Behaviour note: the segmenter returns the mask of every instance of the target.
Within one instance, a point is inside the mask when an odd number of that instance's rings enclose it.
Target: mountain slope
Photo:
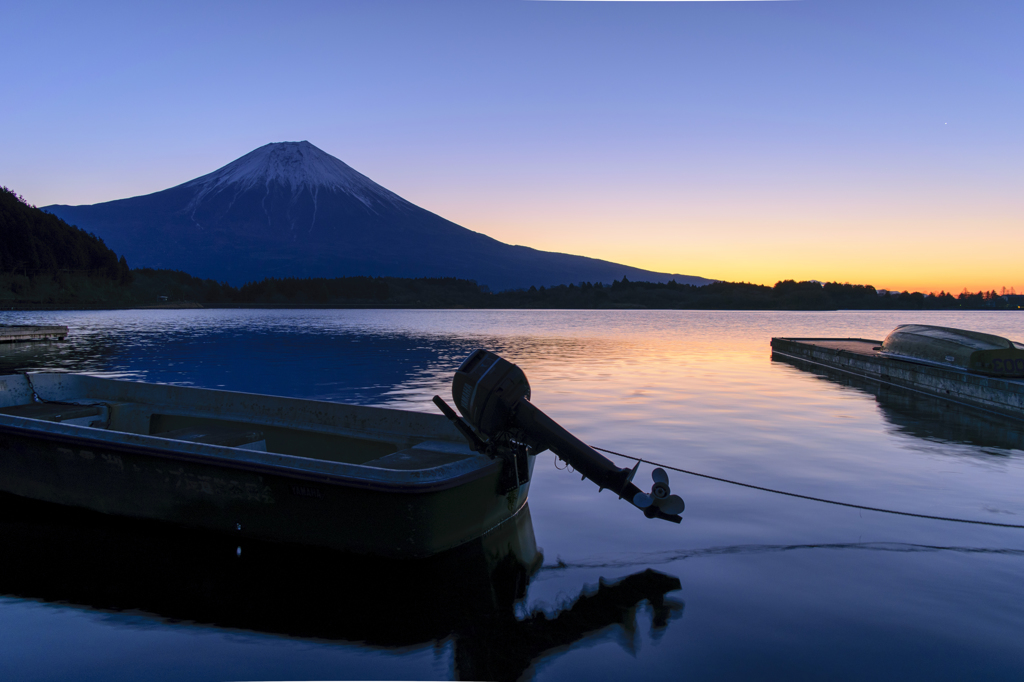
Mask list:
[[[270,276],[331,277],[347,275],[446,276],[469,278],[498,289],[629,278],[662,282],[674,278],[681,283],[704,284],[711,280],[648,271],[589,258],[508,245],[462,227],[406,201],[306,141],[267,144],[212,173],[161,192],[94,205],[45,207],[52,213],[95,234],[137,266],[180,269],[196,275],[238,284]]]

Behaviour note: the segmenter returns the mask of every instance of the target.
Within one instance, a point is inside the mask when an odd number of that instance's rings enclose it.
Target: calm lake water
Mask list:
[[[671,472],[672,486],[688,503],[680,526],[646,518],[628,504],[561,469],[548,452],[538,456],[527,514],[516,531],[533,537],[544,558],[533,574],[509,579],[461,557],[411,574],[400,565],[348,562],[315,553],[238,548],[233,540],[145,525],[107,523],[7,499],[0,504],[0,678],[21,680],[440,679],[486,675],[530,679],[686,678],[691,679],[1021,679],[1024,663],[1024,530],[946,523],[856,510],[789,498]],[[191,310],[27,313],[0,312],[0,324],[66,324],[73,330],[65,343],[0,348],[0,370],[57,369],[130,379],[431,411],[434,393],[450,398],[451,373],[476,346],[492,349],[524,368],[533,388],[533,402],[588,443],[695,471],[820,497],[927,514],[1024,524],[1024,436],[1021,424],[771,360],[771,336],[882,337],[898,323],[921,322],[986,331],[1024,341],[1024,315],[1017,313],[863,312]],[[651,467],[642,466],[636,480],[648,488]]]

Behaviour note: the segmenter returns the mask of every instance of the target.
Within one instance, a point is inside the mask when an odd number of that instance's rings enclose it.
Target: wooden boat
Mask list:
[[[61,373],[35,373],[0,376],[0,490],[20,496],[117,515],[155,519],[265,540],[290,542],[391,557],[425,557],[474,540],[516,515],[526,502],[534,458],[520,452],[518,466],[507,466],[505,458],[474,452],[451,422],[441,415],[186,387],[148,384]]]
[[[960,369],[980,374],[1004,377],[1024,377],[1024,345],[999,336],[978,332],[930,325],[908,324],[896,327],[886,338],[879,349],[881,355],[891,358]]]

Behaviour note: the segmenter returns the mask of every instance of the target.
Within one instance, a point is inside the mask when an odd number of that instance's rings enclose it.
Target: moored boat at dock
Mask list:
[[[879,350],[883,356],[944,367],[953,367],[980,374],[1024,379],[1024,345],[996,335],[931,325],[909,324],[896,327],[882,343]]]
[[[772,337],[771,342],[773,358],[824,366],[870,380],[901,387],[1018,419],[1024,419],[1024,345],[993,335],[944,327],[917,324],[899,326],[882,341],[856,338],[804,338]]]

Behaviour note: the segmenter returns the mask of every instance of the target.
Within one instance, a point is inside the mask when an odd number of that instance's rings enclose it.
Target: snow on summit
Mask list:
[[[271,143],[259,148],[209,174],[186,183],[183,187],[195,187],[199,190],[190,203],[193,208],[208,196],[225,190],[239,192],[257,187],[277,184],[290,186],[293,196],[307,191],[313,196],[324,190],[342,192],[353,196],[368,206],[375,201],[393,204],[406,202],[399,197],[358,172],[343,162],[306,141]]]

